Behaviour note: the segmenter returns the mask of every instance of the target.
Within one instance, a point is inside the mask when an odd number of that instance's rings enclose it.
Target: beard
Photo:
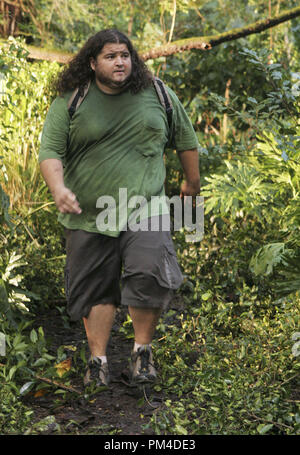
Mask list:
[[[129,87],[130,86],[130,82],[131,74],[128,75],[123,81],[119,81],[113,80],[106,76],[102,73],[99,70],[96,74],[95,72],[95,79],[97,80],[104,85],[105,85],[111,88],[117,88],[124,89]]]

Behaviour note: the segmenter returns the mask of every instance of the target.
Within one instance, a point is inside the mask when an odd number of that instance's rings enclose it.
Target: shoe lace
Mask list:
[[[141,366],[140,371],[144,373],[148,373],[149,371],[149,365],[151,365],[153,366],[149,359],[150,359],[150,351],[147,349],[142,349],[139,354],[141,359]]]
[[[93,361],[89,366],[90,371],[90,375],[91,379],[98,379],[99,377],[99,373],[101,369],[101,362],[95,361]]]

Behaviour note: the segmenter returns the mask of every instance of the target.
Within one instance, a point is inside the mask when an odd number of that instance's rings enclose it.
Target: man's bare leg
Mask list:
[[[135,342],[131,358],[131,380],[138,383],[148,383],[154,381],[157,375],[156,370],[153,364],[153,360],[151,346],[150,347],[155,331],[156,327],[162,312],[162,309],[144,309],[132,307],[129,307],[129,311],[133,324],[135,336]]]
[[[106,356],[106,350],[115,316],[116,308],[113,304],[109,304],[93,306],[88,317],[83,319],[89,345],[92,356]],[[151,344],[162,310],[160,309],[144,309],[132,307],[129,307],[129,311],[133,324],[135,336],[135,342],[139,344]]]
[[[128,310],[133,323],[134,332],[135,334],[135,342],[142,345],[149,344],[151,343],[160,317],[162,312],[161,308],[145,309],[133,307],[129,307]]]
[[[106,350],[115,316],[116,309],[115,305],[111,304],[100,304],[92,307],[88,318],[83,318],[85,328],[90,350],[92,356],[97,357],[106,356]]]

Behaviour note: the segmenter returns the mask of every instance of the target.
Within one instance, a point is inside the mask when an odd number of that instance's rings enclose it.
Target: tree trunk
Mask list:
[[[0,0],[0,14],[2,17],[2,22],[0,25],[0,35],[6,38],[11,35],[13,36],[18,33],[18,29],[17,25],[21,18],[21,11],[19,1]]]

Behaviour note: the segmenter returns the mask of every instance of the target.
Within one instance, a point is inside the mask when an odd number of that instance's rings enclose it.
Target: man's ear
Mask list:
[[[95,71],[96,62],[95,61],[93,57],[91,57],[90,60],[90,67],[93,68],[91,69]]]

